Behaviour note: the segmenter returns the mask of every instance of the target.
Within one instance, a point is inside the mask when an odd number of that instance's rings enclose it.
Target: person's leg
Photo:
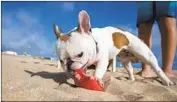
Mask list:
[[[153,15],[153,2],[137,2],[137,20],[138,34],[139,38],[143,40],[146,45],[150,48],[151,48],[152,44],[151,32],[152,30],[154,16]],[[142,72],[141,70],[138,74],[143,77],[151,77],[151,73],[150,69],[152,69],[146,64],[142,63]]]
[[[176,25],[176,19],[171,17],[163,17],[161,18],[160,18],[159,22],[159,26],[161,34],[161,39],[162,55],[162,68],[165,73],[167,76],[171,76],[174,75],[172,71],[172,67],[173,63],[176,50],[176,42],[177,38],[176,34],[177,36]]]
[[[177,33],[176,18],[175,18],[177,14],[175,13],[177,13],[176,8],[177,10],[177,3],[173,2],[158,2],[157,5],[157,12],[159,11],[159,14],[157,16],[158,24],[160,29],[161,35],[161,39],[162,55],[162,68],[166,75],[168,76],[172,76],[175,74],[172,72],[172,68],[175,54],[176,50],[177,42]],[[162,11],[163,8],[163,12],[161,12],[160,13],[160,9]],[[168,11],[165,11],[166,10]]]
[[[146,45],[151,49],[152,45],[152,40],[151,33],[153,24],[154,23],[150,21],[148,22],[147,22],[139,24],[138,33],[139,38],[143,40]],[[142,63],[142,70],[143,71],[139,72],[140,76],[145,77],[151,77],[152,75],[150,66],[149,66],[146,64]]]

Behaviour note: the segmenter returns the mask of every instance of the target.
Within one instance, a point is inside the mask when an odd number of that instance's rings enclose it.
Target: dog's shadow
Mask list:
[[[66,81],[71,78],[71,75],[69,75],[69,72],[62,72],[54,73],[45,71],[35,72],[30,71],[26,70],[24,70],[25,72],[31,75],[31,77],[37,76],[41,76],[39,77],[47,79],[52,79],[57,83],[59,83],[59,85],[64,84],[68,84],[70,86],[76,88],[74,87],[79,87],[77,85],[69,83],[69,82]]]

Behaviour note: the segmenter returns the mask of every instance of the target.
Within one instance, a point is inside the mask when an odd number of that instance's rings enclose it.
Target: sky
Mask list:
[[[2,1],[1,7],[2,13],[2,49],[15,51],[19,54],[26,52],[31,55],[35,56],[52,57],[57,58],[55,51],[56,38],[53,29],[53,24],[55,23],[61,28],[64,33],[69,31],[78,25],[78,15],[79,11],[83,10],[87,11],[91,19],[91,27],[100,27],[113,26],[122,28],[132,33],[137,36],[137,30],[136,25],[137,13],[136,2],[121,2],[123,1],[115,2],[77,2],[57,1],[49,2],[45,1],[41,2],[34,2],[30,1],[22,2],[12,2]],[[160,33],[158,29],[158,24],[154,23],[152,34],[153,40],[152,50],[157,58],[161,66],[161,52]],[[175,61],[173,66],[177,66],[177,55],[176,53]],[[139,67],[141,63],[139,63],[132,66]]]

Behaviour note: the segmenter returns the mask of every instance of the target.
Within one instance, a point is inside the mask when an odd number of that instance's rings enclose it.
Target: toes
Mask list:
[[[176,83],[174,82],[170,82],[169,85],[176,85]]]
[[[102,81],[100,81],[102,82],[99,81],[100,84],[103,88],[104,84]]]
[[[90,80],[91,78],[92,80],[96,78],[92,76],[90,76]]]
[[[133,77],[129,79],[133,82],[135,81],[135,78]]]
[[[103,87],[104,86],[104,82],[102,80],[98,80],[99,84]]]
[[[167,82],[164,84],[167,86],[173,85],[176,85],[176,83],[171,81]]]
[[[97,82],[103,87],[104,87],[104,83],[102,79],[96,78]],[[94,78],[95,78],[95,77],[94,76]]]

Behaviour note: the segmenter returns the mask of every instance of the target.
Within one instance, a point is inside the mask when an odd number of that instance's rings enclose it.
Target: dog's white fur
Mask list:
[[[169,80],[169,79],[164,73],[159,66],[156,58],[152,52],[140,39],[129,32],[125,31],[109,26],[110,27],[100,28],[94,28],[90,29],[93,31],[89,32],[88,28],[91,27],[90,23],[90,19],[86,11],[81,11],[79,14],[79,25],[81,32],[77,32],[73,31],[77,28],[74,28],[70,33],[70,35],[67,41],[63,41],[59,39],[58,39],[56,48],[58,56],[59,56],[62,61],[62,63],[58,62],[59,67],[63,67],[66,71],[67,67],[66,69],[67,58],[70,58],[73,62],[71,66],[71,69],[76,70],[74,69],[80,68],[86,65],[85,67],[89,66],[96,63],[96,70],[94,76],[95,77],[100,80],[101,79],[102,79],[107,69],[109,59],[113,59],[114,60],[112,65],[113,67],[113,71],[117,70],[116,69],[116,57],[118,58],[127,71],[131,80],[134,81],[135,79],[133,73],[133,68],[131,64],[131,57],[120,57],[122,56],[117,57],[117,56],[122,50],[126,50],[133,54],[137,58],[143,62],[151,66],[151,67],[162,80],[163,84],[168,85],[166,86],[173,84],[173,82]],[[112,38],[112,34],[116,32],[119,32],[126,36],[129,42],[129,44],[125,46],[123,46],[119,49],[114,46],[114,43]],[[100,52],[96,53],[96,46],[95,41],[97,42],[99,51]],[[83,52],[83,56],[81,57],[77,57],[77,55],[82,52]],[[85,24],[87,27],[83,26]],[[54,29],[57,30],[58,28]]]

